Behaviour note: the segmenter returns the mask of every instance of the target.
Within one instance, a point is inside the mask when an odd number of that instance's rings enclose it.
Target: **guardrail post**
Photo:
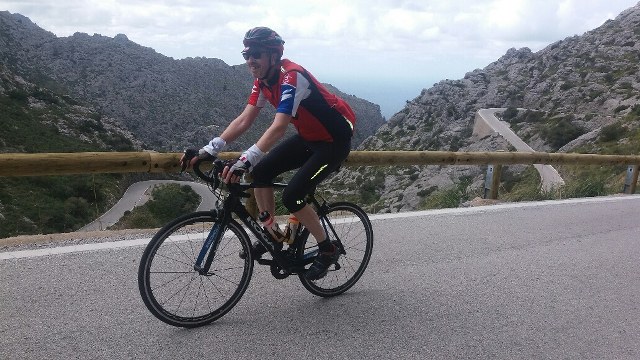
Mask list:
[[[623,189],[623,193],[628,194],[634,194],[636,190],[636,186],[638,179],[640,165],[628,165],[627,173]]]
[[[488,165],[484,191],[483,198],[488,199],[497,199],[498,195],[498,189],[499,187],[502,168],[501,163],[496,165]]]

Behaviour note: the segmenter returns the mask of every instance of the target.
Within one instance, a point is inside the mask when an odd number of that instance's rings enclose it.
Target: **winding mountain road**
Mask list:
[[[506,108],[490,108],[478,110],[476,118],[476,122],[474,126],[474,135],[487,135],[491,132],[495,132],[499,134],[504,138],[520,152],[536,152],[511,130],[507,123],[498,119],[494,113],[506,111]],[[541,176],[541,186],[544,191],[549,191],[560,186],[564,185],[564,181],[555,168],[550,165],[534,164],[534,166]]]
[[[194,191],[203,198],[197,210],[209,210],[216,199],[206,185],[200,183],[185,181],[161,180],[150,180],[135,183],[130,186],[120,200],[109,210],[97,219],[78,230],[84,232],[89,231],[104,230],[118,222],[126,211],[131,211],[134,207],[142,205],[149,200],[152,187],[162,184],[174,183],[191,186]]]

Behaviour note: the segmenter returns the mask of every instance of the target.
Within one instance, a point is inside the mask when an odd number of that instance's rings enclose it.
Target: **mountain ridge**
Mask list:
[[[59,37],[40,28],[26,17],[3,11],[0,15],[0,61],[17,74],[33,82],[72,96],[91,104],[106,115],[117,119],[151,149],[161,151],[179,151],[187,147],[201,146],[220,131],[244,109],[253,80],[245,65],[227,65],[223,60],[200,57],[175,60],[129,40],[125,34],[119,34],[112,38],[97,34],[91,35],[78,32],[68,37]],[[353,147],[370,135],[385,122],[378,105],[353,96],[345,96],[359,119]],[[231,150],[239,150],[250,146],[270,123],[275,113],[273,109],[265,108],[254,126],[248,134],[232,145]]]
[[[514,116],[512,110],[505,119],[516,133],[536,151],[560,151],[640,153],[640,98],[640,3],[593,30],[555,42],[534,54],[529,48],[510,49],[501,57],[484,68],[470,71],[460,80],[442,80],[410,101],[358,149],[377,150],[510,151],[508,143],[495,134],[481,138],[471,135],[476,111],[486,108],[530,109]],[[424,167],[347,169],[334,180],[343,187],[341,194],[350,196],[371,211],[397,212],[429,208],[436,198],[450,192],[452,199],[446,206],[458,206],[468,199],[481,194],[484,176],[484,168],[471,166],[450,167],[428,166]],[[509,166],[507,178],[519,177],[525,167]]]

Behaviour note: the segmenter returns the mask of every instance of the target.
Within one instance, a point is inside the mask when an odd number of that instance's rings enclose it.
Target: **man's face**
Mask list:
[[[266,50],[257,48],[253,49],[251,48],[243,53],[244,57],[251,73],[253,77],[258,78],[265,78],[270,67],[270,54]]]

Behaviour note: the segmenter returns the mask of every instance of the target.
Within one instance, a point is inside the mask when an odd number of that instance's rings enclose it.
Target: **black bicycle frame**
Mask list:
[[[279,183],[260,185],[262,184],[243,184],[229,184],[229,195],[225,201],[222,209],[216,210],[217,218],[212,227],[195,262],[194,269],[202,275],[208,274],[221,238],[224,233],[224,228],[231,220],[232,215],[236,214],[242,222],[258,240],[271,254],[275,262],[284,269],[293,264],[275,249],[274,244],[263,228],[246,209],[240,201],[240,198],[247,198],[251,196],[245,191],[252,188],[284,188],[286,184]],[[310,260],[305,258],[305,265]]]

